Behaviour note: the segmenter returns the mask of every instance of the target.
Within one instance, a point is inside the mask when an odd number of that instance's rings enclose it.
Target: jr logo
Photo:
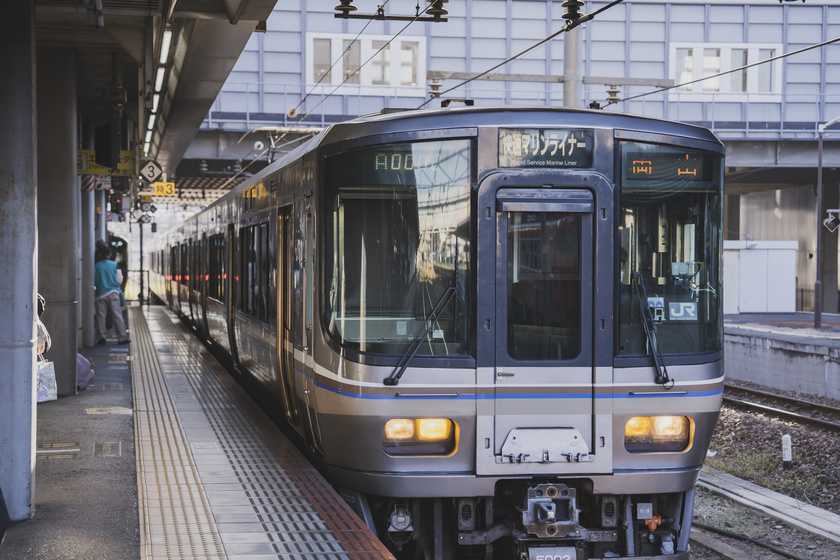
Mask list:
[[[669,302],[669,318],[673,321],[698,321],[697,312],[697,305],[693,302]]]

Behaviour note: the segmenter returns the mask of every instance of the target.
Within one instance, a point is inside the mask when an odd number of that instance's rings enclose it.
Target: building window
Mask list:
[[[746,71],[739,71],[734,73],[730,74],[730,91],[740,93],[747,92],[747,75]],[[730,60],[731,61],[730,68],[736,68],[748,65],[748,53],[747,49],[741,48],[732,48]]]
[[[343,42],[343,55],[344,83],[353,84],[360,84],[360,72],[361,58],[360,49],[361,45],[359,41],[353,41],[346,38]]]
[[[322,81],[320,82],[331,83],[331,41],[328,39],[314,39],[313,44],[313,76],[315,82]]]
[[[360,92],[357,86],[378,86],[412,88],[417,91],[401,92],[421,96],[425,95],[423,82],[426,72],[425,37],[414,37],[366,36],[357,39],[355,35],[309,33],[307,37],[306,66],[306,83],[322,85],[326,94],[339,85],[347,93],[356,94]],[[362,89],[361,94],[382,95],[376,90],[366,91]],[[337,71],[329,72],[334,65]]]
[[[675,53],[676,57],[676,74],[675,78],[678,83],[686,83],[693,80],[693,48],[677,48]],[[692,91],[692,84],[685,86],[686,91]]]
[[[758,66],[758,91],[762,93],[769,93],[773,92],[773,63],[766,63]],[[764,61],[774,57],[775,53],[775,49],[759,49],[759,60]]]
[[[418,46],[418,42],[403,42],[401,45],[401,69],[400,73],[401,79],[401,85],[406,86],[417,86],[417,70]]]
[[[715,76],[721,72],[721,68],[720,49],[704,49],[703,62],[703,77],[706,78],[711,76]],[[701,82],[703,86],[701,90],[705,91],[720,92],[720,76],[712,77]]]
[[[371,80],[373,85],[390,85],[390,48],[386,41],[372,41],[372,49],[374,53],[371,62]]]
[[[686,85],[673,91],[673,96],[691,92],[698,101],[706,99],[701,96],[711,94],[727,96],[724,100],[745,100],[749,94],[770,94],[779,97],[781,90],[781,80],[780,61],[774,61],[759,65],[724,76],[710,77],[726,71],[773,58],[781,51],[781,45],[753,44],[717,44],[713,46],[706,44],[671,43],[671,75],[678,85],[709,77],[709,79]]]

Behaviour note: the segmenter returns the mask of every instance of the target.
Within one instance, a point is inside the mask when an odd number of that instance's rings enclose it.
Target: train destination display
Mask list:
[[[626,179],[635,180],[645,179],[654,180],[709,181],[711,177],[710,155],[702,152],[693,150],[681,151],[659,147],[658,149],[651,149],[643,151],[626,151],[623,155],[623,167]]]
[[[591,167],[593,159],[593,131],[584,129],[499,129],[499,167]]]

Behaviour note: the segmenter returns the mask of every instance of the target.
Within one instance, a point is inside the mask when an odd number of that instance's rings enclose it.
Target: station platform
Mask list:
[[[814,328],[814,314],[805,312],[789,313],[759,313],[726,315],[724,319],[725,370],[728,381],[753,383],[777,390],[830,398],[840,401],[840,315],[822,313],[820,328]]]
[[[118,345],[114,337],[107,344],[82,351],[96,370],[93,384],[75,396],[38,404],[35,517],[10,527],[0,551],[0,559],[219,559],[254,560],[270,558],[366,560],[393,558],[377,538],[187,328],[163,307],[129,309],[130,345]]]

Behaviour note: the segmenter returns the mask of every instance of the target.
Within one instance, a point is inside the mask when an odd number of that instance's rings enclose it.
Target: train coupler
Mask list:
[[[525,505],[522,515],[522,523],[527,532],[541,538],[559,538],[566,537],[575,538],[574,534],[578,529],[578,515],[579,511],[576,507],[576,490],[563,484],[540,484],[528,489]]]
[[[390,540],[396,544],[404,544],[409,541],[414,531],[413,524],[413,517],[408,508],[403,504],[395,504],[392,512],[389,518],[388,536]]]

